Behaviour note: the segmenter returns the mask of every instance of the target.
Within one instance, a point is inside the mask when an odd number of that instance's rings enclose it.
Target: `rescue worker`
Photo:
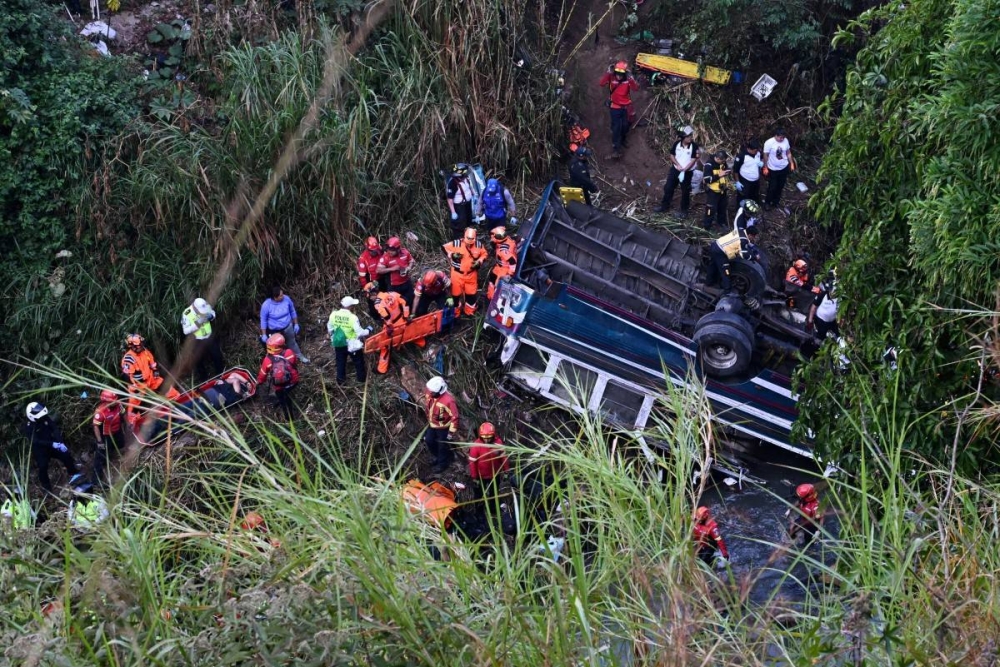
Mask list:
[[[490,232],[492,242],[494,246],[494,265],[488,278],[488,284],[486,296],[488,301],[492,301],[498,280],[507,277],[512,277],[516,274],[518,261],[517,254],[517,244],[507,233],[503,226],[493,228]]]
[[[638,82],[628,73],[628,64],[624,61],[619,61],[609,67],[608,70],[601,78],[598,85],[609,90],[609,98],[606,104],[609,108],[613,150],[611,158],[616,159],[621,158],[621,152],[627,145],[627,135],[631,126],[635,119],[634,106],[630,95],[639,89]]]
[[[813,295],[819,294],[819,288],[813,285],[807,261],[801,258],[794,261],[792,265],[786,273],[784,285],[784,291],[788,298],[787,301],[788,308],[797,308],[796,297],[803,293],[810,293]]]
[[[9,528],[14,531],[24,530],[33,527],[37,514],[32,508],[21,487],[17,486],[11,489],[4,488],[6,497],[0,508],[0,533]]]
[[[700,148],[693,140],[694,129],[687,125],[681,132],[681,137],[673,144],[668,155],[671,162],[671,167],[664,185],[663,198],[660,205],[653,210],[659,213],[665,213],[670,211],[675,189],[679,183],[681,190],[680,215],[686,218],[689,208],[693,174],[696,167]]]
[[[763,170],[763,174],[768,177],[768,186],[764,206],[765,210],[771,207],[779,207],[781,195],[790,172],[795,170],[796,166],[789,142],[786,137],[784,129],[777,129],[773,137],[765,141],[763,149],[765,164]],[[783,212],[788,213],[787,208]]]
[[[692,537],[697,549],[697,556],[705,563],[711,565],[714,559],[717,548],[725,562],[729,559],[729,552],[719,530],[718,526],[707,507],[701,506],[696,509]]]
[[[464,315],[471,316],[475,315],[477,306],[478,276],[478,271],[487,257],[487,253],[481,242],[477,238],[476,228],[467,227],[462,236],[443,246],[443,250],[451,263],[451,279],[452,295],[456,300],[456,316]]]
[[[126,350],[121,362],[121,372],[127,382],[141,384],[154,391],[158,390],[163,382],[158,365],[152,353],[144,344],[144,339],[140,334],[133,333],[126,335]]]
[[[496,434],[495,426],[489,422],[483,422],[477,432],[478,436],[469,451],[469,465],[470,475],[473,481],[473,489],[476,500],[486,499],[489,507],[490,499],[495,497],[497,490],[495,484],[498,473],[510,471],[510,463],[503,449],[504,443]]]
[[[32,455],[36,465],[40,484],[46,492],[52,493],[53,489],[49,475],[49,465],[52,458],[59,460],[66,469],[69,478],[68,485],[72,486],[83,478],[82,468],[70,454],[58,422],[45,405],[39,402],[30,402],[26,408],[27,421],[22,430],[29,442]]]
[[[736,228],[731,232],[713,241],[709,246],[710,265],[706,277],[706,285],[712,286],[719,282],[724,293],[729,293],[732,289],[730,273],[730,261],[738,256],[749,261],[757,261],[759,257],[759,250],[756,245],[758,231],[756,227]]]
[[[285,337],[280,333],[273,333],[266,340],[266,354],[261,364],[256,380],[259,387],[266,380],[271,383],[276,400],[284,412],[287,419],[291,419],[293,406],[291,393],[299,381],[299,373],[297,369],[297,358],[293,350],[286,347]]]
[[[432,468],[435,473],[443,472],[452,463],[454,455],[450,443],[457,437],[459,426],[459,411],[454,397],[448,392],[447,384],[442,376],[434,376],[426,384],[425,401],[428,426],[423,439],[430,453]]]
[[[447,183],[446,195],[450,213],[450,225],[453,238],[460,237],[464,229],[472,224],[473,213],[472,206],[474,195],[472,184],[468,178],[468,167],[463,164],[454,164],[452,168],[452,174]]]
[[[817,492],[813,484],[806,483],[798,485],[795,492],[797,500],[797,507],[791,510],[793,516],[789,531],[790,537],[796,542],[803,538],[808,543],[815,539],[822,526],[822,518]]]
[[[294,354],[297,360],[305,364],[311,363],[301,351],[295,337],[301,332],[297,314],[293,300],[284,293],[280,285],[275,284],[271,290],[271,297],[263,302],[260,311],[260,342],[266,346],[269,336],[278,333],[282,334],[285,342]]]
[[[371,236],[366,239],[366,246],[358,258],[358,269],[360,286],[362,291],[369,282],[378,282],[379,291],[388,291],[389,283],[389,275],[378,275],[377,268],[383,251],[380,243],[376,237]],[[367,301],[369,313],[373,319],[377,319],[377,314],[372,303]]]
[[[331,337],[331,345],[334,349],[336,364],[336,382],[342,386],[346,381],[346,365],[348,356],[353,360],[357,381],[363,384],[366,380],[366,365],[364,355],[364,346],[362,338],[371,334],[371,329],[362,327],[359,318],[351,309],[359,304],[358,300],[346,295],[340,302],[340,309],[332,311],[327,324],[327,330]]]
[[[486,228],[492,228],[498,226],[507,226],[509,217],[511,226],[517,224],[515,203],[509,190],[496,178],[487,179],[486,186],[479,200],[476,212],[477,219],[484,217]]]
[[[100,496],[89,493],[90,489],[89,487],[76,490],[68,508],[67,517],[72,527],[80,529],[92,529],[109,517],[109,511],[106,503]]]
[[[413,284],[409,276],[413,261],[411,253],[401,245],[400,239],[394,236],[387,239],[385,251],[379,261],[376,271],[378,275],[389,275],[389,291],[399,293],[407,304],[412,304],[414,294]]]
[[[405,330],[410,313],[409,307],[399,294],[394,292],[378,292],[376,283],[369,283],[365,289],[365,294],[373,303],[379,318],[383,323],[386,336],[384,345],[380,348],[377,372],[383,374],[388,372],[393,344],[393,339],[401,336]],[[414,341],[418,347],[423,347],[427,344],[422,338]]]
[[[217,318],[214,309],[202,298],[196,298],[183,312],[181,318],[182,329],[185,336],[193,335],[195,342],[194,352],[195,358],[194,364],[201,379],[205,379],[211,375],[205,367],[210,358],[214,371],[214,375],[220,375],[225,369],[223,357],[217,336],[213,334],[212,322]]]
[[[727,154],[723,149],[713,154],[713,159],[708,161],[704,166],[703,171],[704,175],[703,182],[706,186],[706,207],[703,226],[706,230],[711,228],[715,221],[722,226],[726,226],[727,202],[727,196],[729,184],[728,176],[731,173],[726,164]]]
[[[593,181],[590,174],[587,159],[592,153],[591,149],[581,146],[574,153],[574,158],[570,161],[569,168],[569,186],[583,189],[586,205],[593,206],[591,195],[595,195],[599,193],[599,189]]]
[[[735,187],[740,197],[760,203],[760,183],[761,171],[764,166],[759,143],[756,139],[751,139],[734,161],[733,168],[737,175]]]
[[[105,472],[109,459],[112,455],[117,456],[124,446],[124,427],[125,408],[115,393],[107,388],[100,392],[100,402],[96,409],[92,418],[92,425],[96,449],[93,468],[93,480],[98,485],[103,485],[106,481]]]
[[[815,330],[817,336],[822,340],[826,339],[827,335],[832,333],[835,338],[840,338],[839,326],[837,321],[838,309],[838,300],[836,286],[836,274],[832,269],[826,279],[821,283],[812,303],[807,319],[806,326],[807,331]]]
[[[748,229],[757,227],[761,221],[761,208],[759,204],[752,199],[743,199],[739,204],[734,220],[734,228],[746,228]]]
[[[419,317],[427,314],[431,303],[437,304],[439,310],[454,307],[454,299],[451,293],[451,280],[443,271],[427,270],[414,288],[414,300],[411,312],[412,317]]]

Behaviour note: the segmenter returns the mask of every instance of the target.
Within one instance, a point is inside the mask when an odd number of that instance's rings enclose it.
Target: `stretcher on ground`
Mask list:
[[[395,327],[390,338],[386,329],[366,338],[364,350],[367,354],[377,352],[388,344],[392,348],[397,348],[407,343],[416,341],[438,333],[444,328],[452,324],[455,316],[452,308],[441,309],[413,319],[403,327]]]
[[[171,403],[185,413],[194,416],[195,401],[205,398],[207,392],[214,389],[217,382],[229,380],[234,377],[239,377],[247,386],[246,392],[236,400],[228,401],[225,406],[226,409],[243,402],[255,395],[258,387],[255,375],[243,367],[234,367],[190,389],[183,392]],[[133,434],[137,442],[143,446],[149,447],[158,445],[166,438],[168,429],[164,427],[154,433],[143,428],[150,422],[157,420],[168,420],[169,406],[156,406],[148,409],[136,419],[133,429]],[[210,401],[205,400],[205,406],[210,405]]]
[[[728,85],[732,77],[732,71],[710,66],[702,66],[697,63],[663,55],[641,53],[636,56],[636,66],[643,70],[690,79],[702,80],[719,85]]]

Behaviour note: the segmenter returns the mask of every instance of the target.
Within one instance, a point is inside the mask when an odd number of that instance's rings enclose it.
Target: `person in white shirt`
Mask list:
[[[751,139],[740,153],[734,162],[733,169],[738,175],[736,186],[737,191],[742,199],[748,199],[760,203],[760,182],[761,170],[764,166],[759,143],[756,139]]]
[[[681,133],[682,137],[674,143],[668,155],[671,162],[671,167],[664,186],[663,197],[661,204],[653,210],[659,213],[670,211],[674,192],[679,182],[681,189],[680,214],[686,216],[689,208],[692,185],[692,176],[697,164],[697,160],[700,147],[693,140],[693,128],[686,126]]]
[[[766,208],[779,206],[781,197],[789,172],[795,169],[795,164],[789,142],[786,137],[783,129],[778,129],[773,137],[765,142],[763,149],[765,163],[763,173],[769,178],[767,193],[764,204]]]

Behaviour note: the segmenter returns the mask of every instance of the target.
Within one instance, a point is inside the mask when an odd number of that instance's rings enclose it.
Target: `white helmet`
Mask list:
[[[26,409],[26,416],[30,422],[35,422],[48,414],[48,410],[43,404],[36,402],[30,402]]]
[[[426,387],[429,392],[436,395],[444,393],[447,389],[447,384],[443,377],[439,376],[434,376],[426,383]]]
[[[194,310],[200,313],[204,313],[210,309],[210,308],[206,300],[202,298],[196,298],[192,304]]]

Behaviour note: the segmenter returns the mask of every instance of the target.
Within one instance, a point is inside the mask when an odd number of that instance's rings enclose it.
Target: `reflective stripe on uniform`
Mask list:
[[[202,325],[198,326],[197,321],[200,314],[195,311],[193,307],[189,306],[182,314],[182,319],[186,325],[197,327],[193,334],[197,340],[203,340],[209,338],[212,332],[212,327],[210,321],[205,321]]]

